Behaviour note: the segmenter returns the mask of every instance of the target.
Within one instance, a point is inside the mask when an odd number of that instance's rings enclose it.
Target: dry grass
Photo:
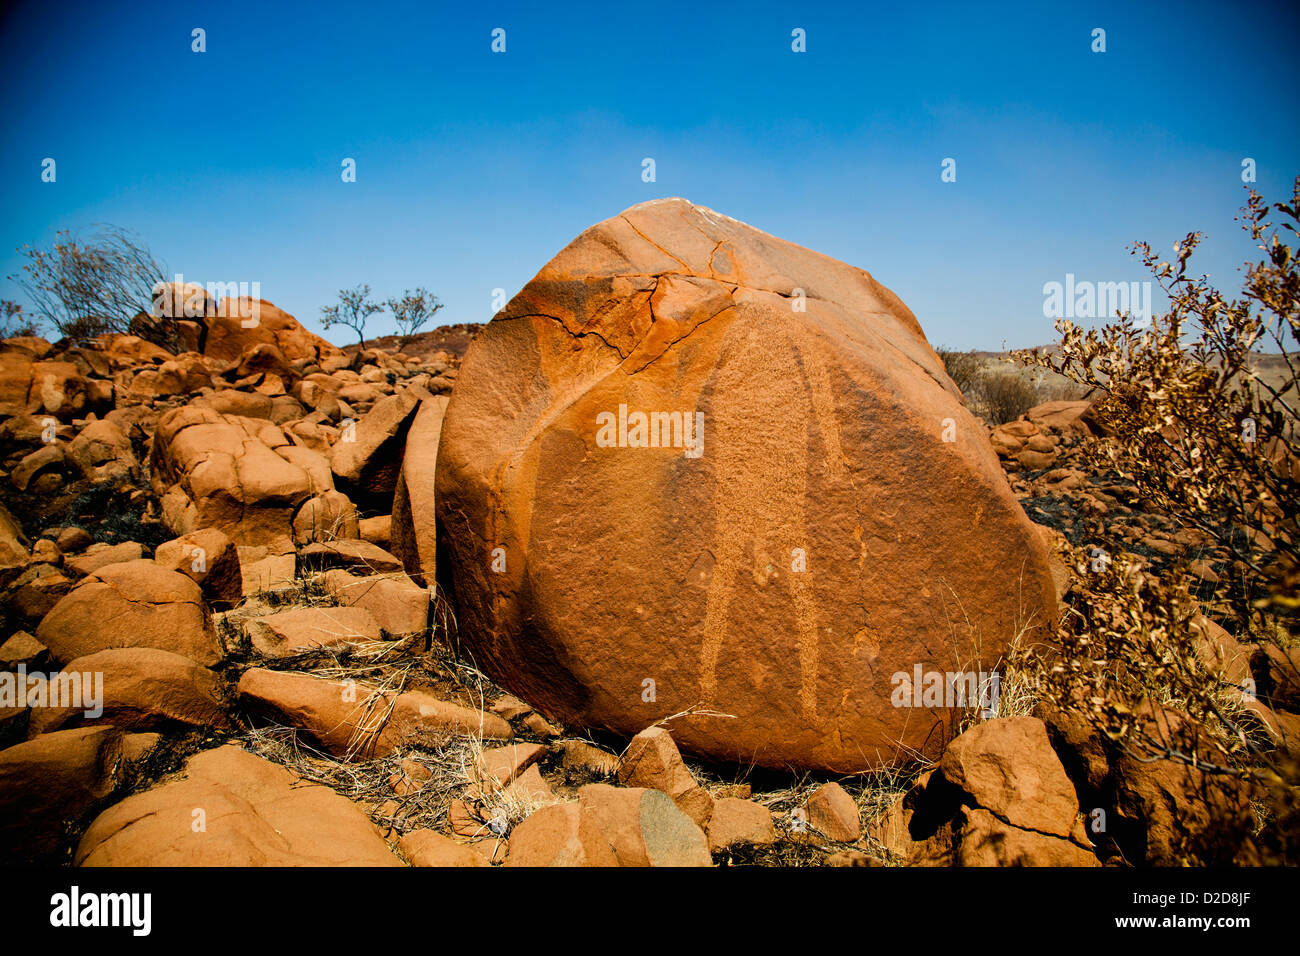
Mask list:
[[[430,741],[417,748],[405,748],[383,757],[357,762],[340,760],[315,749],[301,739],[294,728],[272,725],[249,729],[243,739],[249,750],[282,766],[306,780],[325,786],[362,805],[381,826],[391,827],[400,834],[423,828],[449,830],[448,809],[452,801],[462,795],[467,781],[465,767],[473,761],[473,738],[450,734],[443,742]],[[400,795],[394,785],[402,778],[404,760],[411,760],[431,772],[430,778],[412,793]]]
[[[375,822],[400,834],[425,827],[446,831],[450,828],[448,812],[453,800],[461,799],[473,805],[484,821],[500,821],[500,826],[485,826],[484,836],[503,834],[541,805],[527,794],[502,788],[483,771],[483,753],[490,746],[480,733],[428,734],[386,756],[359,760],[362,741],[341,758],[318,750],[293,728],[273,724],[249,729],[243,738],[250,749],[308,780],[326,786],[363,805]],[[414,639],[404,642],[384,642],[315,649],[271,662],[277,669],[288,669],[336,681],[356,681],[360,707],[370,699],[390,708],[401,691],[434,683],[442,700],[457,697],[482,711],[499,690],[475,668],[454,658],[441,646],[432,653],[417,653]],[[430,773],[429,779],[411,793],[400,793],[404,761],[412,761]],[[455,686],[459,694],[447,693]]]

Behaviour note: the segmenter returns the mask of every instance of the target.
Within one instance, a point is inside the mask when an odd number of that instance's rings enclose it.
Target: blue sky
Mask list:
[[[1265,196],[1286,199],[1300,166],[1295,3],[902,4],[706,3],[595,4],[271,3],[45,3],[11,3],[0,22],[0,276],[18,271],[17,245],[49,243],[58,229],[109,223],[135,230],[173,270],[194,281],[258,281],[262,295],[318,330],[319,311],[341,287],[367,281],[382,298],[424,284],[445,302],[439,321],[487,321],[498,286],[511,295],[581,230],[639,201],[676,194],[866,269],[907,301],[934,344],[989,348],[1043,343],[1053,338],[1041,289],[1052,280],[1131,281],[1146,277],[1126,245],[1143,237],[1164,249],[1190,229],[1210,234],[1194,262],[1229,289],[1254,249],[1232,218],[1245,199],[1240,162],[1253,157]],[[791,29],[806,30],[807,53],[791,52]],[[57,182],[40,182],[44,157],[57,160]],[[957,182],[940,182],[941,161],[957,160]],[[207,53],[190,51],[194,27],[206,29]],[[506,29],[506,54],[489,50],[495,27]],[[339,179],[344,156],[357,162],[356,183]],[[657,181],[642,182],[642,158],[655,158]],[[1106,29],[1106,53],[1090,51],[1096,27]],[[391,318],[379,316],[370,332],[391,332]],[[23,299],[6,278],[0,296]]]

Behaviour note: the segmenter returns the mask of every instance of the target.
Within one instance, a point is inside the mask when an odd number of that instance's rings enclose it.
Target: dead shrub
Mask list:
[[[1282,234],[1299,235],[1300,183],[1297,176],[1290,204],[1268,204],[1252,190],[1241,220],[1266,257],[1247,268],[1241,298],[1227,298],[1187,266],[1202,236],[1194,232],[1175,245],[1173,262],[1163,260],[1144,242],[1133,247],[1169,297],[1170,311],[1144,327],[1126,315],[1101,328],[1086,331],[1065,320],[1056,323],[1062,339],[1056,350],[1018,353],[1024,364],[1048,370],[1102,396],[1095,409],[1104,435],[1084,445],[1098,470],[1113,470],[1134,484],[1139,499],[1184,527],[1203,531],[1234,557],[1242,580],[1228,595],[1226,623],[1241,639],[1286,648],[1295,644],[1295,611],[1300,605],[1300,538],[1297,533],[1296,345],[1300,335],[1300,269]],[[1300,767],[1275,746],[1254,708],[1253,685],[1235,685],[1196,652],[1204,636],[1201,608],[1190,594],[1186,570],[1176,565],[1162,580],[1129,556],[1075,553],[1077,577],[1051,649],[1040,648],[1024,661],[1055,706],[1078,714],[1111,744],[1139,761],[1173,760],[1206,777],[1250,786],[1260,804],[1261,832],[1255,837],[1265,858],[1285,860],[1296,851]],[[1279,352],[1284,373],[1272,382],[1257,373],[1256,350],[1264,345]],[[1176,740],[1161,727],[1165,707],[1190,718]],[[1201,859],[1221,857],[1227,846],[1203,848]],[[1278,230],[1269,221],[1273,212],[1283,216]]]
[[[1020,374],[1013,372],[996,372],[983,375],[978,381],[977,394],[987,418],[994,424],[1002,424],[1019,418],[1040,402],[1038,391],[1033,383]]]

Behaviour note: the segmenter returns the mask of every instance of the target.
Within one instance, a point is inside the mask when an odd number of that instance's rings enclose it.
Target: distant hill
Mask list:
[[[429,331],[416,334],[402,349],[405,354],[422,357],[441,351],[447,352],[462,359],[469,344],[486,325],[482,323],[462,323],[436,327]],[[395,335],[366,338],[368,347],[396,350],[399,346],[399,337]],[[356,342],[342,348],[346,352],[355,352],[360,348]]]

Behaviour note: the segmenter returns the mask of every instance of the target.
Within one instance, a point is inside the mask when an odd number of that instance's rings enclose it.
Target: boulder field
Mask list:
[[[438,576],[456,602],[461,644],[496,682],[568,726],[606,729],[627,737],[672,714],[678,744],[697,756],[768,765],[852,772],[942,752],[962,708],[912,705],[915,674],[991,671],[1012,640],[1051,623],[1057,603],[1045,544],[1013,496],[982,424],[972,417],[913,314],[896,295],[861,270],[678,198],[640,204],[583,232],[539,272],[470,345],[441,425],[436,477]]]
[[[1078,608],[1098,583],[1082,548],[1095,545],[1161,576],[1187,563],[1206,602],[1191,650],[1225,692],[1237,685],[1247,734],[1295,757],[1300,733],[1297,656],[1217,624],[1214,582],[1232,580],[1233,556],[1096,465],[1094,439],[1106,426],[1093,400],[1051,400],[997,426],[971,417],[907,308],[865,273],[678,199],[644,204],[587,231],[543,270],[490,326],[438,329],[391,348],[334,349],[267,302],[244,299],[226,323],[198,284],[171,290],[172,325],[149,329],[179,353],[126,333],[52,343],[33,337],[0,340],[0,865],[704,866],[708,865],[1115,866],[1269,862],[1286,817],[1259,828],[1259,791],[1209,769],[1228,758],[1206,743],[1204,724],[1148,698],[1131,713],[1201,765],[1138,758],[1107,737],[1076,707],[1035,689],[1033,670],[999,659],[1012,639],[1040,640],[1058,601]],[[933,696],[949,678],[986,671],[1007,681],[993,716]]]

